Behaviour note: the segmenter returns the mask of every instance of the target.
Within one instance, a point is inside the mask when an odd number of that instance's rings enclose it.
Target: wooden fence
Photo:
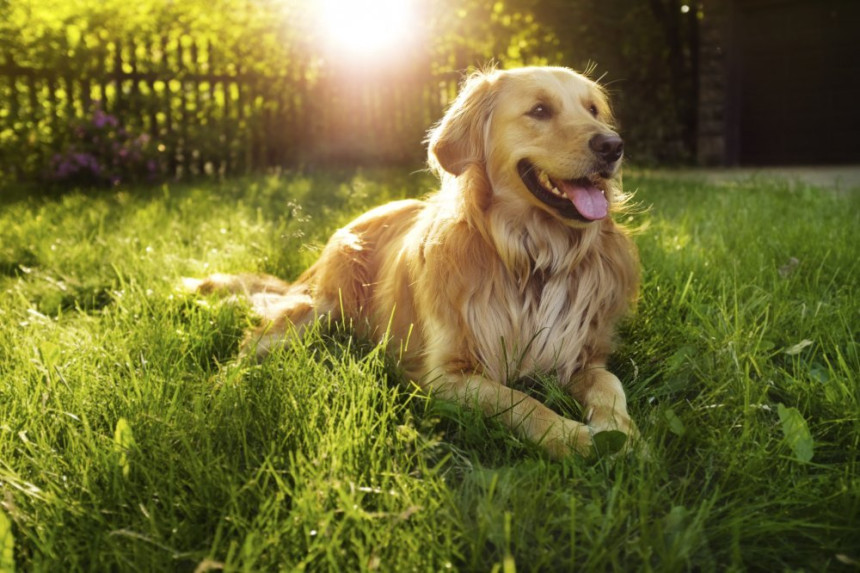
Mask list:
[[[51,157],[75,146],[82,125],[93,119],[97,109],[119,120],[117,130],[146,135],[163,171],[172,176],[195,174],[234,174],[257,170],[312,163],[349,162],[399,163],[420,161],[424,153],[421,142],[426,129],[439,118],[456,91],[457,75],[438,76],[424,73],[309,70],[301,63],[284,64],[281,69],[265,72],[218,61],[222,56],[210,42],[162,37],[145,40],[104,41],[67,60],[44,66],[20,64],[7,55],[0,57],[0,172],[18,179],[39,178],[51,169]]]

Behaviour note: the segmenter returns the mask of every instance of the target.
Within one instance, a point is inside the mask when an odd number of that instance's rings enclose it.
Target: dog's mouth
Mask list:
[[[608,216],[609,210],[609,202],[606,195],[605,184],[602,178],[588,177],[567,180],[554,178],[524,158],[517,165],[519,174],[527,189],[540,201],[550,207],[562,217],[570,219],[578,219],[586,222],[599,220]]]

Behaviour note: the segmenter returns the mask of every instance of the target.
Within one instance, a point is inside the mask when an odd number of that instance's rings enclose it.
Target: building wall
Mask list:
[[[704,16],[700,23],[699,162],[704,165],[736,165],[839,164],[860,163],[860,57],[860,0],[703,0]]]
[[[699,77],[698,130],[697,152],[699,165],[722,165],[728,163],[728,128],[727,124],[728,84],[728,56],[730,48],[730,27],[731,5],[727,0],[704,0],[701,5],[703,16],[700,23]]]

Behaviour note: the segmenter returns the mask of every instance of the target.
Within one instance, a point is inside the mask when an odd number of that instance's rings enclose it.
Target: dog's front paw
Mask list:
[[[565,418],[559,417],[546,433],[540,441],[540,445],[552,458],[559,460],[574,455],[585,457],[591,457],[593,450],[592,433],[587,425]]]

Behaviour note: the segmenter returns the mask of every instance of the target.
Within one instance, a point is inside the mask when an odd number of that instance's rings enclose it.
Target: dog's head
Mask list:
[[[530,67],[513,70],[476,73],[467,80],[460,94],[429,138],[430,166],[457,176],[476,168],[484,170],[490,183],[494,200],[519,209],[540,208],[570,226],[580,226],[606,218],[614,201],[618,200],[620,193],[617,183],[624,143],[613,128],[612,116],[605,93],[595,82],[566,68],[556,67]]]

